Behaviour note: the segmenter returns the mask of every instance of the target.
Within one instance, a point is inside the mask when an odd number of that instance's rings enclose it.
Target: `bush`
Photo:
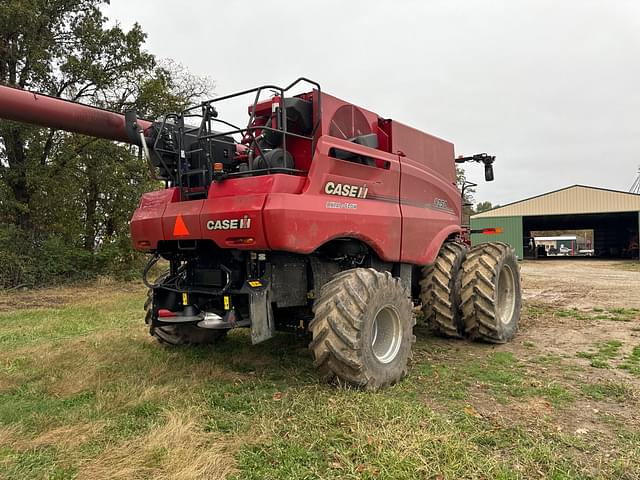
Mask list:
[[[144,256],[132,250],[128,240],[102,245],[95,252],[91,252],[59,236],[51,236],[44,238],[36,238],[14,225],[2,225],[0,231],[0,288],[9,288],[21,285],[25,285],[33,287],[68,281],[83,280],[93,278],[99,275],[109,275],[128,280],[138,277],[146,260]]]
[[[34,277],[33,262],[28,253],[24,251],[24,246],[29,244],[25,234],[12,225],[0,226],[0,266],[0,286],[5,287],[15,286],[25,283],[31,283]]]

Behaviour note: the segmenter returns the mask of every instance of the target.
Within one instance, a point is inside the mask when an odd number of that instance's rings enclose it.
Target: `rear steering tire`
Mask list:
[[[150,326],[150,333],[159,343],[172,346],[185,345],[199,345],[212,344],[217,342],[226,336],[228,330],[224,330],[204,329],[192,324],[172,324],[164,326]],[[146,324],[151,325],[151,320],[153,304],[152,297],[153,294],[150,288],[144,306],[146,311],[145,320]]]
[[[493,343],[505,343],[512,339],[517,331],[521,306],[521,289],[519,265],[514,251],[509,245],[499,242],[479,244],[470,250],[462,266],[461,297],[466,334],[472,339],[482,340]]]
[[[312,333],[313,339],[309,346],[314,358],[314,364],[325,381],[343,382],[362,389],[375,390],[394,384],[407,374],[412,344],[415,340],[413,329],[415,321],[409,292],[400,279],[387,272],[380,272],[373,269],[358,268],[338,273],[322,287],[313,309],[315,316],[309,327]]]

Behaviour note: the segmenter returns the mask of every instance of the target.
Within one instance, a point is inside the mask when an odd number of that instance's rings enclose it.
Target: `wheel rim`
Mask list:
[[[400,319],[396,310],[391,306],[385,306],[378,311],[374,318],[371,344],[374,355],[378,361],[385,364],[393,361],[396,357],[400,349],[402,338],[402,329]]]
[[[515,280],[513,271],[509,265],[503,265],[499,273],[496,286],[497,296],[497,312],[500,323],[507,324],[511,321],[515,307]]]

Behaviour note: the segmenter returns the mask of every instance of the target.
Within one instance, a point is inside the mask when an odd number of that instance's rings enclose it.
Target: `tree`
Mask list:
[[[456,166],[457,186],[463,194],[462,197],[463,202],[462,213],[462,224],[469,224],[470,215],[474,213],[472,207],[474,200],[473,194],[475,193],[474,185],[467,182],[464,169],[461,167]]]
[[[135,265],[128,237],[128,221],[141,193],[157,186],[149,179],[147,165],[137,157],[135,149],[129,146],[54,130],[46,130],[7,121],[0,121],[0,260],[6,267],[0,274],[0,286],[24,282],[33,283],[82,274],[117,271],[120,265]],[[155,118],[165,112],[180,110],[197,98],[209,93],[213,86],[209,80],[193,76],[178,64],[170,61],[160,62],[143,48],[145,35],[138,23],[126,32],[119,26],[108,27],[100,8],[107,0],[5,0],[0,5],[0,83],[41,92],[114,110],[136,107],[142,117]]]
[[[498,204],[494,207],[490,201],[481,201],[476,204],[475,213],[479,213],[491,210],[499,206]]]

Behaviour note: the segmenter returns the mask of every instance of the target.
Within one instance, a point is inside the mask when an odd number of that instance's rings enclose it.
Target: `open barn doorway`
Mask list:
[[[542,231],[531,231],[531,237],[537,249],[538,256],[594,256],[595,252],[594,245],[594,229],[575,230],[567,229],[562,230]]]
[[[562,258],[584,256],[601,258],[634,259],[639,259],[638,241],[639,229],[639,214],[635,212],[621,212],[617,213],[565,215],[523,216],[523,230],[525,246],[525,256],[530,258],[551,257]]]

